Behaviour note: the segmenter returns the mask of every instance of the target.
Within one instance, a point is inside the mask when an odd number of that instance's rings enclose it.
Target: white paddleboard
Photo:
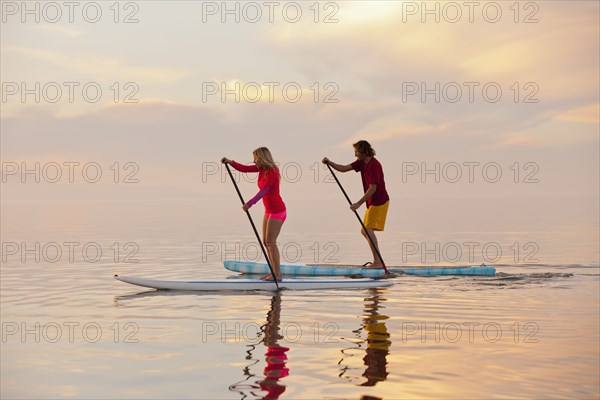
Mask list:
[[[205,291],[238,290],[257,290],[276,291],[277,287],[273,281],[263,281],[255,279],[215,279],[183,281],[165,280],[161,280],[133,277],[126,277],[115,275],[115,279],[131,284],[144,287],[166,290]],[[333,279],[329,280],[317,279],[285,279],[278,282],[280,289],[296,290],[327,289],[354,289],[387,287],[393,285],[393,282],[386,280],[362,279]]]

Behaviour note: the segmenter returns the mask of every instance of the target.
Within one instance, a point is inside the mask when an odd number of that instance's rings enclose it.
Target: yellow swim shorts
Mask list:
[[[387,213],[389,205],[389,200],[382,205],[378,206],[372,206],[368,207],[365,213],[364,218],[364,224],[366,228],[370,228],[376,231],[383,231],[385,225]]]

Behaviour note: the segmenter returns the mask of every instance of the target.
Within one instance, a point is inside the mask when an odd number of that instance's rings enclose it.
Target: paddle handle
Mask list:
[[[368,239],[380,260],[381,260],[383,267],[386,273],[389,274],[389,272],[381,255],[378,248],[375,244],[363,222],[355,209],[353,211]],[[349,206],[353,204],[339,180],[328,162],[326,165],[337,183],[349,204]]]
[[[277,280],[276,276],[273,269],[269,258],[263,244],[253,220],[248,210],[245,210],[247,216],[249,220],[258,241],[264,256],[267,262],[267,264],[272,275],[274,281],[278,289],[280,289]],[[234,177],[229,167],[229,164],[225,163],[227,170],[241,202],[243,205],[246,204],[234,178]]]

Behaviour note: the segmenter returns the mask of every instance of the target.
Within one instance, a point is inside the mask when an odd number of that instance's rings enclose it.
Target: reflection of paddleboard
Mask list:
[[[385,271],[382,269],[371,269],[356,265],[324,264],[281,264],[281,271],[284,276],[349,276],[358,275],[370,278],[376,278],[385,276]],[[483,275],[494,276],[496,271],[495,268],[486,266],[473,266],[469,267],[409,267],[405,268],[399,267],[388,267],[388,270],[393,273],[401,273],[415,275]],[[267,263],[262,263],[239,261],[224,261],[224,266],[227,270],[248,274],[269,274],[269,269]]]
[[[255,279],[215,279],[182,281],[166,280],[159,280],[131,277],[125,277],[114,275],[115,279],[134,285],[157,289],[170,290],[203,291],[236,290],[259,290],[276,291],[277,287],[273,281],[263,281]],[[306,279],[286,279],[278,282],[280,289],[302,290],[319,289],[352,289],[386,287],[393,285],[393,281],[385,280],[361,279],[334,279],[328,280]]]

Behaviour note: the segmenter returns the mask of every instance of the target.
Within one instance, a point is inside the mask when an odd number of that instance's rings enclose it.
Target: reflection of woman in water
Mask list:
[[[264,343],[267,348],[267,352],[265,353],[266,365],[264,371],[265,379],[260,382],[260,387],[267,392],[264,399],[277,399],[286,389],[285,385],[280,385],[279,380],[289,375],[289,370],[286,366],[287,357],[286,353],[289,348],[278,345],[278,340],[284,338],[279,333],[281,306],[281,298],[279,294],[272,297],[271,304],[271,309],[267,315],[267,321],[263,328],[264,330]]]
[[[246,360],[253,360],[253,363],[244,368],[243,372],[246,377],[244,380],[230,386],[230,390],[240,393],[243,400],[247,397],[249,392],[252,396],[263,396],[263,399],[276,400],[286,390],[286,386],[280,384],[280,380],[288,375],[289,371],[286,365],[288,348],[279,345],[278,341],[284,338],[279,333],[280,326],[281,300],[280,294],[276,294],[271,299],[271,307],[267,315],[266,322],[261,328],[260,335],[263,335],[262,343],[267,347],[265,355],[266,365],[263,371],[264,375],[264,379],[256,381],[256,384],[247,385],[247,382],[256,375],[251,373],[250,369],[260,361],[254,360],[252,352],[256,349],[256,345],[250,345],[250,350],[247,351]],[[258,389],[266,393],[257,394]]]

